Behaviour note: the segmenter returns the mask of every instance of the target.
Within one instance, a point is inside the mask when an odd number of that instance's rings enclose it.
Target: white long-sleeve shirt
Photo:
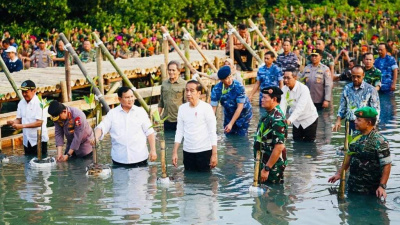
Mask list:
[[[210,105],[200,100],[196,107],[191,107],[189,102],[181,105],[179,108],[177,122],[177,128],[175,136],[175,143],[180,143],[184,137],[183,150],[187,152],[194,153],[211,150],[213,146],[217,146],[216,122],[216,118],[211,105]]]
[[[109,111],[107,115],[97,127],[102,130],[102,135],[100,139],[103,139],[106,133],[110,132],[112,144],[111,155],[113,160],[120,163],[128,164],[140,162],[146,160],[149,154],[146,142],[147,137],[155,132],[151,127],[152,125],[146,111],[142,108],[133,105],[128,113],[124,111],[120,104],[119,106]]]
[[[282,95],[280,104],[281,108],[285,114],[288,106],[290,107],[289,112],[289,116],[288,120],[290,120],[297,129],[301,125],[304,129],[311,125],[318,118],[318,114],[316,108],[313,103],[308,87],[300,82],[296,81],[295,85],[291,91],[286,85],[282,89],[283,93]],[[287,99],[288,92],[289,94],[288,99]]]

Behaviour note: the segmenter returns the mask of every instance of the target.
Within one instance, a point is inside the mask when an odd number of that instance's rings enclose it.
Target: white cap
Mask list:
[[[16,53],[17,52],[15,47],[14,46],[10,46],[7,48],[8,49],[4,51],[7,52],[12,52]]]

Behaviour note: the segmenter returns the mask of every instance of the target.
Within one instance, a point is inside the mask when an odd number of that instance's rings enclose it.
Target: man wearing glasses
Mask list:
[[[45,155],[47,154],[47,143],[49,139],[46,126],[46,122],[47,114],[46,110],[41,110],[39,98],[36,95],[36,86],[34,82],[30,80],[25,80],[21,85],[20,89],[24,98],[19,102],[17,110],[17,115],[16,119],[11,121],[7,121],[7,124],[11,126],[15,129],[23,129],[23,143],[24,147],[25,155],[37,155],[37,130],[42,126],[42,154]]]
[[[79,157],[81,158],[90,156],[92,152],[92,148],[91,141],[94,136],[91,128],[87,121],[84,113],[80,110],[76,108],[72,107],[65,106],[61,103],[55,100],[49,104],[48,112],[52,121],[54,121],[55,129],[55,135],[57,150],[57,161],[66,161],[74,157]],[[64,153],[62,153],[64,142],[64,136],[66,137],[67,141],[66,149]]]

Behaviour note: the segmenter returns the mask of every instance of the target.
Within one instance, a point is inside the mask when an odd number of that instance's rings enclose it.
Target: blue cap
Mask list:
[[[220,68],[217,74],[219,79],[221,80],[225,79],[231,74],[231,70],[230,66],[224,66]]]

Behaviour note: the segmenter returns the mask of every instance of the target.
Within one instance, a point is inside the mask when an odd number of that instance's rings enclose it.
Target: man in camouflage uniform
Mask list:
[[[356,128],[361,134],[352,140],[355,140],[350,143],[348,159],[338,172],[327,181],[333,183],[340,179],[341,172],[350,168],[350,173],[347,186],[349,192],[371,194],[375,194],[378,198],[382,197],[386,199],[386,185],[389,178],[391,167],[391,159],[389,145],[388,141],[375,128],[378,113],[373,107],[364,107],[355,111],[355,115],[357,118],[355,122]]]
[[[375,87],[375,88],[378,92],[381,86],[381,71],[377,68],[374,65],[374,61],[375,61],[372,53],[365,53],[363,57],[363,61],[365,73],[364,81],[367,83],[368,83]]]
[[[96,60],[96,51],[93,49],[91,49],[91,44],[89,40],[85,40],[83,43],[83,50],[81,54],[79,56],[80,60],[84,63],[95,62]]]
[[[260,183],[283,183],[283,173],[287,164],[286,149],[284,143],[287,136],[287,125],[285,122],[285,115],[279,105],[283,92],[277,87],[272,86],[262,89],[263,97],[260,105],[266,109],[267,113],[260,121],[257,130],[257,136],[254,145],[254,155],[256,155],[257,150],[262,150],[262,166],[260,169]]]
[[[354,34],[352,39],[353,45],[358,45],[363,38],[364,38],[364,34],[361,29],[362,29],[362,25],[357,25],[356,28],[356,33]]]
[[[33,61],[33,65],[38,68],[45,68],[53,65],[52,58],[53,56],[51,51],[47,49],[46,50],[46,46],[45,42],[48,40],[44,39],[42,39],[38,42],[39,44],[39,49],[35,51],[34,52],[30,58],[30,61]]]

